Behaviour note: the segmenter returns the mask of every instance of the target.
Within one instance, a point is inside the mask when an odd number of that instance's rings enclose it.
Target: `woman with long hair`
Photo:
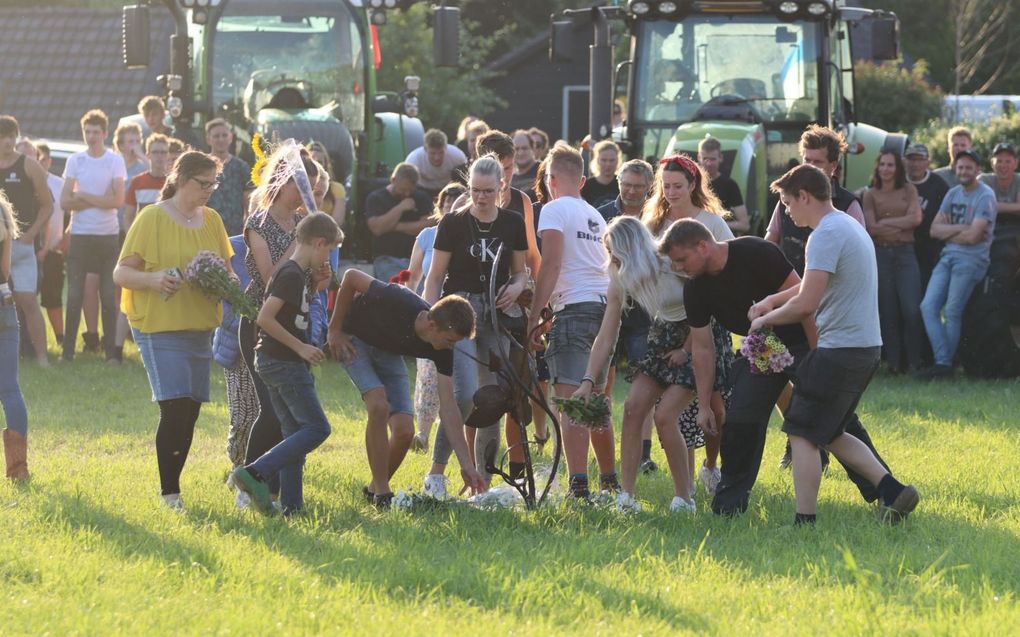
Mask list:
[[[229,268],[233,252],[222,221],[217,213],[205,205],[218,183],[220,164],[216,158],[201,152],[190,151],[181,155],[168,177],[159,201],[140,211],[128,233],[113,275],[115,281],[122,289],[121,308],[128,319],[149,380],[153,398],[159,405],[160,416],[156,434],[156,450],[163,502],[170,508],[180,511],[184,505],[181,498],[180,477],[190,449],[202,402],[209,402],[211,345],[211,333],[222,321],[222,305],[182,279],[181,274],[199,251],[210,251],[222,258]]]
[[[727,213],[716,195],[712,192],[709,179],[703,168],[686,155],[676,154],[660,160],[651,196],[644,209],[642,219],[656,237],[661,237],[672,222],[684,218],[693,218],[704,224],[718,241],[731,240],[734,236],[724,217]],[[709,493],[713,493],[722,475],[717,465],[720,440],[718,436],[705,436],[695,422],[699,405],[696,398],[680,415],[679,422],[691,450],[689,467],[693,474],[693,449],[702,445],[706,446],[706,458],[700,470],[700,477]],[[713,409],[720,414],[723,410],[723,395],[728,395],[728,368],[734,357],[731,334],[717,323],[713,321],[712,328],[716,349],[716,364],[717,374]],[[646,358],[649,366],[658,370],[658,375],[663,378],[672,377],[670,366],[659,358]],[[662,338],[665,334],[653,324],[649,337],[650,348],[654,339]]]
[[[245,292],[258,308],[262,304],[265,286],[277,264],[290,256],[294,247],[296,225],[303,216],[299,211],[303,206],[315,209],[312,191],[318,179],[318,168],[308,151],[288,140],[270,154],[257,186],[251,197],[252,212],[246,221],[243,235],[248,248],[244,264],[251,280]],[[257,339],[257,328],[252,320],[241,318],[238,337],[241,357],[250,372],[260,408],[258,415],[250,429],[245,464],[251,463],[282,440],[279,421],[272,406],[268,390],[256,372],[254,366],[254,350]],[[298,184],[301,174],[311,185],[308,193],[303,193]],[[279,485],[278,480],[270,479],[271,492],[278,495]],[[244,505],[245,498],[238,496],[238,505]]]
[[[335,180],[335,175],[331,159],[324,144],[318,141],[311,141],[307,147],[313,159],[324,168],[328,176],[319,210],[333,217],[337,224],[342,228],[346,218],[346,190],[343,184]],[[320,182],[319,188],[323,188]]]
[[[0,377],[0,401],[5,415],[6,427],[3,431],[3,440],[7,478],[16,481],[26,480],[29,476],[27,465],[27,429],[28,421],[26,405],[19,383],[19,357],[20,329],[12,291],[10,287],[11,263],[11,254],[13,242],[20,234],[14,215],[13,207],[0,189],[0,368],[6,370]]]
[[[688,463],[688,446],[677,425],[677,416],[694,398],[690,350],[685,344],[689,333],[683,301],[683,279],[657,251],[653,238],[647,227],[634,217],[620,216],[611,221],[603,238],[609,255],[607,267],[610,283],[605,313],[590,355],[584,378],[594,378],[609,365],[617,340],[623,310],[636,302],[655,320],[650,336],[650,355],[663,359],[663,365],[671,369],[668,378],[650,365],[648,357],[637,362],[625,406],[621,438],[621,488],[617,501],[620,509],[629,510],[638,508],[633,495],[640,460],[643,423],[654,407],[654,422],[671,471],[675,494],[670,506],[671,511],[696,511],[691,495],[691,479]],[[573,396],[590,399],[592,384],[582,382]]]
[[[417,359],[417,369],[414,392],[414,413],[417,430],[410,445],[413,451],[424,453],[427,449],[431,429],[439,414],[438,372],[434,362],[429,359]],[[416,292],[430,269],[437,227],[442,218],[451,211],[454,201],[465,192],[464,186],[452,181],[440,191],[435,200],[434,211],[430,219],[434,224],[422,230],[417,237],[411,254],[409,270],[411,276],[405,285]]]
[[[863,205],[866,227],[875,244],[878,273],[879,311],[886,363],[891,372],[917,371],[921,368],[924,343],[924,329],[920,309],[922,290],[920,271],[914,248],[914,229],[921,223],[923,215],[916,187],[908,181],[903,161],[898,153],[883,152],[877,157],[870,187],[864,194]]]
[[[468,188],[470,204],[443,217],[438,226],[424,296],[427,302],[434,304],[443,296],[455,294],[468,299],[477,314],[475,338],[460,340],[455,347],[453,382],[457,401],[465,418],[471,413],[474,393],[479,386],[497,383],[496,375],[488,369],[489,351],[508,348],[508,337],[493,331],[493,313],[521,312],[516,303],[527,282],[526,253],[528,247],[523,216],[497,206],[503,179],[503,167],[495,155],[485,155],[474,162],[470,169]],[[432,467],[425,479],[425,494],[441,498],[446,497],[446,479],[444,473],[452,448],[440,429],[435,441]],[[491,441],[498,441],[499,425],[478,430],[475,437],[475,464],[484,472],[484,452]],[[495,307],[489,307],[488,296],[494,260],[502,246],[504,254],[496,270],[494,285],[500,290]],[[510,474],[523,473],[523,452],[519,448],[511,450]]]

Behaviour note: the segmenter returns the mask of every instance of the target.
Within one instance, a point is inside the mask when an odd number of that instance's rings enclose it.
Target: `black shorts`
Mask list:
[[[65,273],[64,262],[64,255],[56,251],[50,251],[45,255],[42,267],[42,277],[39,287],[42,307],[48,309],[63,307],[63,293]]]
[[[804,438],[820,446],[825,446],[844,432],[847,423],[854,415],[857,406],[879,364],[881,347],[865,348],[819,348],[808,353],[797,367],[793,396],[782,427],[783,432]]]

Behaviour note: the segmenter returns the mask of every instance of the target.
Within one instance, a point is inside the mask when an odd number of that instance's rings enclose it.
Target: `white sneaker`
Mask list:
[[[721,480],[721,472],[718,466],[714,467],[710,469],[703,464],[699,471],[699,477],[706,489],[707,493],[714,495],[719,483]]]
[[[185,507],[181,496],[178,492],[177,494],[173,494],[161,495],[164,505],[172,510],[179,511],[183,511]]]
[[[242,491],[238,490],[235,497],[235,504],[236,508],[241,509],[245,509],[249,507],[251,502],[250,497],[248,494]]]
[[[450,497],[447,490],[447,486],[448,480],[446,476],[442,474],[427,474],[424,480],[424,495],[437,500],[445,500]]]
[[[636,513],[641,512],[641,504],[636,500],[632,494],[621,491],[617,493],[616,502],[616,510],[622,513]]]
[[[692,501],[685,500],[679,496],[675,496],[670,505],[670,512],[677,512],[696,513],[696,504]]]

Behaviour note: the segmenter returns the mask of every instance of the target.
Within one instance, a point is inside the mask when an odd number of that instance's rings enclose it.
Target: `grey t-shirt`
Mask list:
[[[1009,187],[1005,188],[1000,188],[997,176],[993,173],[986,173],[981,175],[982,182],[992,188],[995,194],[997,202],[1011,204],[1020,202],[1020,173],[1015,173]],[[1006,213],[999,210],[999,214],[996,219],[996,224],[999,225],[1012,223],[1015,224],[1020,223],[1020,214],[1014,213]]]
[[[822,218],[820,223],[812,232],[807,242],[805,271],[816,270],[829,273],[830,277],[816,313],[816,322],[819,334],[818,346],[826,348],[859,348],[880,346],[882,342],[879,321],[877,287],[877,269],[874,245],[866,231],[848,215],[833,211]]]
[[[984,219],[988,221],[982,242],[971,245],[965,245],[947,241],[942,252],[973,257],[987,262],[994,233],[994,228],[997,215],[997,205],[995,193],[990,187],[979,181],[976,188],[969,193],[960,185],[950,188],[943,201],[938,214],[945,216],[952,225],[969,225],[980,219]]]
[[[938,176],[944,180],[950,188],[955,186],[959,183],[952,165],[941,167],[932,171],[933,174]]]

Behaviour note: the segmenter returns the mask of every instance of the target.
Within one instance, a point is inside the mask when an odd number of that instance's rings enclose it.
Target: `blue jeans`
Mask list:
[[[924,348],[922,319],[920,309],[922,291],[919,267],[913,244],[876,247],[878,278],[878,297],[882,339],[884,344],[887,363],[891,369],[902,370],[905,352],[907,368],[919,369]]]
[[[6,427],[22,435],[27,435],[27,411],[19,382],[19,325],[15,305],[0,306],[0,369],[4,370],[0,375],[0,401],[5,415]]]
[[[374,258],[373,263],[373,269],[374,277],[384,283],[389,283],[392,276],[398,274],[401,270],[408,269],[410,261],[409,257],[405,258],[386,255],[382,255]]]
[[[280,420],[283,440],[250,465],[265,479],[279,472],[280,480],[280,500],[285,513],[303,508],[303,468],[306,455],[320,446],[331,433],[330,426],[319,401],[308,365],[302,361],[286,361],[273,358],[258,352],[256,356],[256,369],[268,389],[273,408]]]
[[[960,340],[963,313],[974,288],[985,275],[988,265],[988,261],[944,251],[934,269],[921,305],[921,310],[926,331],[934,353],[934,361],[936,365],[951,366]]]

